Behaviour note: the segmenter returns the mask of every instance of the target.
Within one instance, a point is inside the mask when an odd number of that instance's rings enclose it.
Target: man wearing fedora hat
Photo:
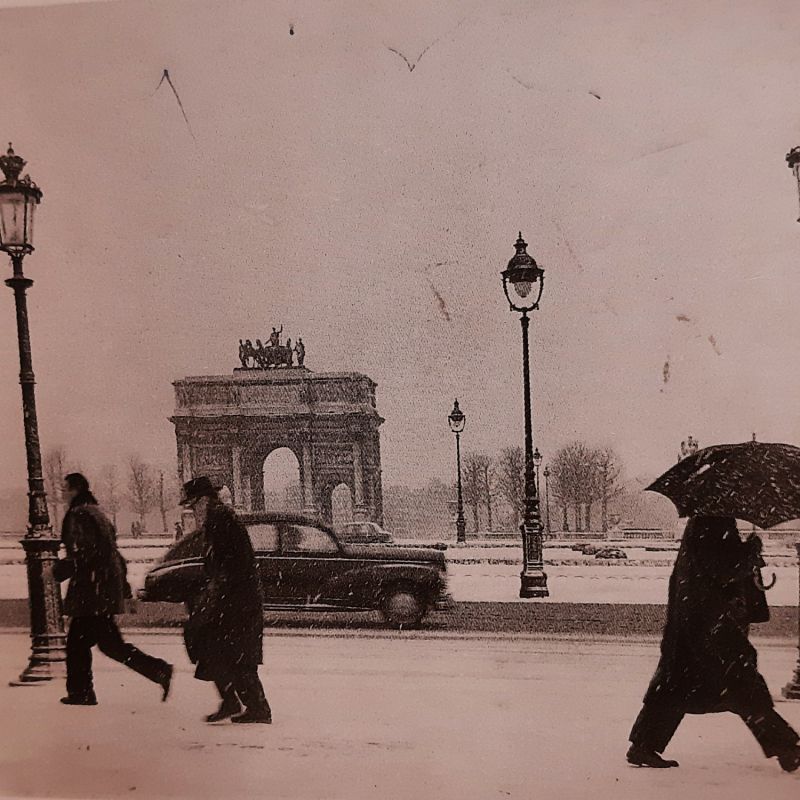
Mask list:
[[[256,669],[262,662],[263,614],[261,586],[254,552],[246,530],[231,508],[220,501],[217,490],[208,477],[202,476],[184,483],[181,504],[193,510],[198,528],[205,539],[206,548],[205,561],[206,583],[196,597],[189,603],[190,615],[185,627],[185,642],[190,659],[196,664],[195,678],[214,682],[222,699],[218,710],[206,717],[206,722],[218,722],[230,718],[237,723],[272,723],[271,711]]]

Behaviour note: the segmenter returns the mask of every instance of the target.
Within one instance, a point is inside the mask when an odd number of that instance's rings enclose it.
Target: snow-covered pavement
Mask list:
[[[204,725],[199,718],[216,704],[211,686],[194,680],[177,635],[136,635],[131,638],[144,649],[177,663],[173,696],[163,705],[154,686],[100,655],[95,660],[99,707],[66,707],[59,704],[63,683],[21,688],[0,687],[5,721],[0,749],[0,796],[87,798],[295,798],[299,800],[421,799],[553,798],[674,799],[796,798],[800,789],[800,772],[789,776],[763,757],[743,723],[729,714],[687,718],[668,752],[682,763],[678,770],[652,771],[628,767],[624,761],[627,734],[657,657],[657,641],[577,641],[464,636],[269,636],[265,643],[266,665],[260,670],[275,712],[273,726]],[[775,694],[790,676],[797,653],[788,643],[761,647],[761,666]],[[28,639],[21,634],[1,634],[0,655],[4,679],[13,678],[27,655]],[[780,702],[778,708],[796,728],[800,728],[800,703]]]

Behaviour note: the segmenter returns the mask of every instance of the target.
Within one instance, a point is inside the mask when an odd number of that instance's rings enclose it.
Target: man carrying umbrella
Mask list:
[[[185,628],[185,642],[190,659],[197,664],[195,678],[214,682],[222,699],[219,709],[206,717],[206,722],[218,722],[230,718],[236,723],[272,723],[272,716],[257,670],[262,661],[263,614],[259,574],[252,546],[246,530],[236,517],[232,509],[220,501],[217,491],[207,477],[198,477],[184,484],[181,505],[193,510],[198,528],[202,530],[206,545],[205,568],[207,580],[199,595],[190,602],[190,616]]]
[[[670,579],[667,617],[658,667],[645,696],[643,707],[632,729],[627,760],[633,765],[659,768],[678,767],[678,762],[661,757],[684,715],[730,711],[741,717],[761,746],[766,758],[777,757],[782,768],[790,773],[800,767],[800,737],[775,710],[770,693],[757,667],[757,655],[748,638],[749,624],[768,620],[768,610],[760,575],[761,541],[756,535],[742,542],[734,519],[744,519],[764,528],[800,516],[800,492],[795,479],[800,461],[800,450],[784,445],[753,443],[707,448],[683,460],[648,488],[671,497],[682,516],[690,516]]]

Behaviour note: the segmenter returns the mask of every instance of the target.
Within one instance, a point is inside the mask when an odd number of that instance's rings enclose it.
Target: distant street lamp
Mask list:
[[[25,551],[29,596],[32,649],[28,665],[14,685],[45,681],[62,674],[66,654],[60,588],[53,574],[53,566],[58,557],[60,541],[51,526],[44,486],[35,399],[35,378],[33,373],[26,293],[34,282],[23,275],[23,258],[34,251],[32,240],[34,212],[42,197],[42,192],[27,175],[19,177],[26,162],[9,146],[7,154],[0,157],[0,166],[5,178],[0,184],[0,249],[10,255],[14,274],[4,282],[14,291],[17,323],[24,427],[27,465],[29,507],[27,532],[21,543]]]
[[[456,440],[457,472],[457,514],[456,521],[457,543],[466,543],[466,527],[463,509],[463,497],[461,467],[460,444],[460,434],[464,430],[466,418],[459,406],[457,398],[454,402],[453,409],[448,417],[448,421],[451,431],[455,434]]]
[[[787,154],[785,158],[788,166],[794,173],[798,188],[798,192],[800,196],[800,146],[792,148]],[[798,217],[798,222],[800,222],[800,217]]]
[[[535,479],[537,495],[541,496],[540,479],[539,472],[540,468],[543,458],[537,447],[535,449],[533,455],[533,459],[535,471]]]
[[[543,289],[544,271],[527,252],[527,245],[520,233],[515,246],[516,252],[502,273],[503,288],[511,310],[521,313],[523,356],[523,371],[525,427],[525,497],[524,520],[521,527],[523,542],[523,568],[519,596],[523,598],[548,597],[547,579],[543,566],[542,528],[537,487],[535,478],[531,410],[529,347],[528,333],[530,312],[538,309]]]
[[[549,539],[551,535],[550,513],[549,492],[549,480],[550,473],[549,466],[545,466],[542,474],[543,474],[545,481],[546,512],[545,517],[545,531]]]

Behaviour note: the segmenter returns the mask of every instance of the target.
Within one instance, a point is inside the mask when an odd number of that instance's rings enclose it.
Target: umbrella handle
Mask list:
[[[774,587],[777,581],[777,576],[773,571],[771,580],[768,586],[764,584],[760,575],[760,571],[758,568],[754,568],[753,580],[757,588],[761,591],[765,592]]]

